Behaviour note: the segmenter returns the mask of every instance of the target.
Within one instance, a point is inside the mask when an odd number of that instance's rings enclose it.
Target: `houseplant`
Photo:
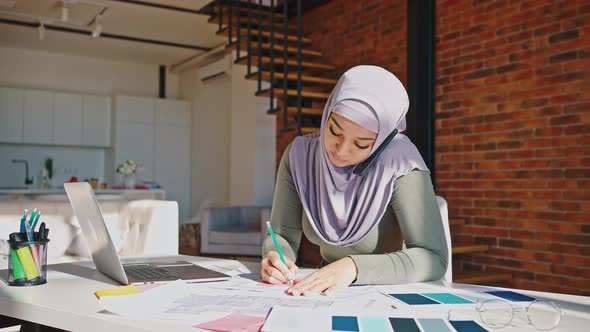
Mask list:
[[[143,173],[143,164],[141,161],[131,160],[126,160],[121,163],[117,166],[116,172],[122,176],[123,180],[124,187],[128,189],[135,189],[136,179],[137,175]]]

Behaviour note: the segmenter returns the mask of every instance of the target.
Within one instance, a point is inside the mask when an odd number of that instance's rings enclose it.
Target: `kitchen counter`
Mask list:
[[[0,199],[17,196],[35,198],[44,198],[63,199],[68,200],[64,188],[37,189],[33,188],[27,189],[6,189],[0,188]],[[94,191],[97,196],[103,196],[107,195],[120,197],[121,196],[130,199],[158,199],[162,200],[165,199],[165,190],[161,189],[155,189],[147,190],[135,189],[131,190],[127,189],[97,189]]]

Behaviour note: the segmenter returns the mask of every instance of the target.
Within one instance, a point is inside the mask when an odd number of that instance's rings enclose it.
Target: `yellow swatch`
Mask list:
[[[99,300],[101,297],[108,296],[119,296],[128,295],[139,294],[140,292],[138,288],[133,285],[128,285],[130,286],[123,286],[115,288],[100,290],[95,291],[95,295]]]

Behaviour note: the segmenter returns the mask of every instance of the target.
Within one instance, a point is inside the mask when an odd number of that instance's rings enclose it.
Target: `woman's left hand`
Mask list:
[[[294,285],[287,290],[287,293],[296,296],[302,295],[306,296],[309,295],[322,294],[329,295],[339,289],[347,287],[357,279],[357,267],[351,257],[345,257],[334,262],[309,275],[294,281]]]

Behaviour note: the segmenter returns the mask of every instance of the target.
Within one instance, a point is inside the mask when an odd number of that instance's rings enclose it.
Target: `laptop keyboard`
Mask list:
[[[123,266],[124,270],[128,277],[133,278],[137,280],[144,280],[167,279],[180,279],[179,276],[164,269],[152,266],[146,265],[126,265],[128,266]]]

